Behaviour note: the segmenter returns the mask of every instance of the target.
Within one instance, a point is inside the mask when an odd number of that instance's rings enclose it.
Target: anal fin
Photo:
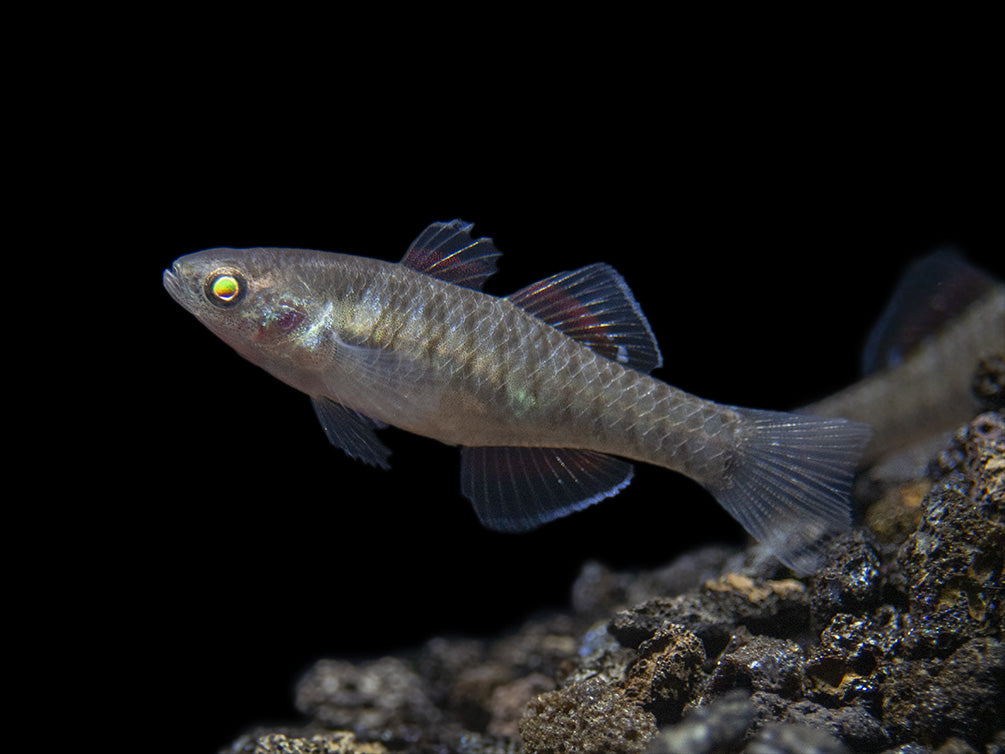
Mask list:
[[[589,506],[621,491],[632,479],[634,467],[628,462],[590,450],[525,447],[463,447],[462,454],[461,487],[464,495],[471,501],[482,524],[490,529],[509,532],[526,531]]]

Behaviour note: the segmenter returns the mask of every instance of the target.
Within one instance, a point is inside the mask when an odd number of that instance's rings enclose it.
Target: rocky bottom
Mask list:
[[[571,611],[533,618],[510,634],[491,639],[433,639],[410,654],[362,663],[322,659],[299,681],[295,705],[310,721],[301,727],[251,731],[223,752],[339,754],[569,754],[887,752],[899,754],[1005,752],[1005,670],[1003,569],[1005,554],[1005,419],[998,405],[962,429],[936,463],[910,481],[862,480],[859,497],[870,501],[862,527],[832,543],[823,569],[802,580],[756,547],[740,552],[711,546],[685,555],[659,571],[616,573],[599,564],[587,564],[573,586]]]

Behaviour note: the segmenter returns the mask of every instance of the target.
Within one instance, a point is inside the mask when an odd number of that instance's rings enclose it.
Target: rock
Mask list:
[[[798,580],[759,546],[739,554],[720,548],[704,548],[647,573],[614,572],[599,564],[585,565],[573,589],[574,610],[533,617],[514,630],[490,639],[433,639],[413,653],[366,662],[320,661],[297,684],[296,705],[309,719],[305,727],[259,730],[235,741],[226,754],[630,754],[678,752],[690,754],[769,754],[791,752],[882,752],[886,754],[1005,754],[1005,591],[1005,418],[997,409],[981,415],[960,430],[938,463],[908,479],[873,477],[865,491],[879,500],[865,516],[872,531],[853,531],[830,542],[820,572]],[[982,389],[997,396],[994,370]]]
[[[972,389],[975,396],[983,407],[987,409],[1000,411],[1005,410],[1005,354],[997,354],[982,358],[979,363],[972,382]]]
[[[911,638],[919,655],[929,651],[945,655],[972,637],[1000,633],[1005,615],[1005,596],[1001,587],[1005,568],[1005,502],[1002,495],[987,489],[996,485],[997,469],[988,454],[987,445],[1002,445],[1001,454],[1005,458],[1005,438],[982,444],[972,436],[968,441],[969,470],[956,468],[935,485],[923,502],[923,521],[899,551],[898,560],[905,582],[905,588],[916,630]],[[980,476],[971,475],[974,463],[980,464]],[[1000,475],[1005,476],[1005,463]]]
[[[671,599],[657,598],[616,613],[608,624],[608,631],[623,646],[636,648],[653,636],[666,624],[673,623],[683,626],[697,635],[702,641],[707,656],[717,656],[727,643],[736,624],[736,618],[698,594],[685,594]]]
[[[446,743],[433,747],[424,747],[415,750],[423,754],[473,754],[524,754],[519,741],[506,737],[501,737],[469,732],[465,732],[451,737]]]
[[[412,669],[398,658],[386,657],[375,661],[358,665],[346,661],[322,660],[315,664],[298,683],[295,692],[295,703],[298,710],[330,728],[376,730],[406,726],[427,726],[441,720],[441,713],[432,703],[424,691],[425,685]]]
[[[447,706],[452,695],[454,684],[464,670],[481,664],[486,661],[487,643],[480,640],[436,637],[426,642],[422,647],[416,662],[416,672],[425,680],[427,687],[427,696],[438,706]]]
[[[762,691],[793,699],[802,698],[804,682],[804,660],[801,647],[792,640],[752,635],[743,628],[736,632],[718,660],[708,684],[708,692],[716,696],[732,689],[745,689],[749,691]]]
[[[706,706],[697,709],[677,724],[663,728],[648,749],[646,754],[720,754],[727,752],[739,751],[745,737],[756,716],[755,708],[746,692],[733,690]]]
[[[632,577],[628,574],[617,574],[599,562],[591,561],[584,564],[572,586],[571,595],[573,610],[578,614],[592,618],[601,616],[625,604],[627,592]]]
[[[668,624],[640,646],[637,658],[628,669],[625,687],[626,695],[654,714],[659,723],[675,721],[680,718],[681,711],[697,682],[698,671],[706,659],[702,644],[696,636],[679,625]]]
[[[863,705],[873,713],[877,713],[882,700],[881,677],[876,671],[899,654],[907,627],[900,612],[892,606],[884,606],[872,616],[855,616],[843,613],[834,616],[829,626],[822,632],[819,644],[812,652],[806,663],[807,684],[806,695],[812,700],[831,707],[848,704]]]
[[[856,530],[848,534],[836,538],[827,551],[828,556],[819,572],[814,575],[809,596],[812,624],[819,629],[827,624],[835,613],[860,613],[877,606],[880,600],[883,581],[881,577],[880,564],[873,547],[862,530]]]
[[[627,697],[618,686],[593,679],[574,683],[567,687],[543,694],[529,704],[520,723],[520,732],[525,754],[642,754],[657,731],[654,716]]]
[[[584,565],[572,588],[573,609],[578,614],[592,618],[606,616],[628,605],[636,605],[659,596],[675,595],[696,589],[705,582],[718,576],[729,559],[736,556],[736,549],[713,545],[685,553],[667,565],[649,572],[637,573],[617,573],[596,562],[589,562]]]
[[[578,662],[560,675],[556,680],[562,685],[591,678],[597,678],[606,682],[620,683],[626,679],[628,667],[639,655],[634,649],[622,646],[609,632],[605,624],[593,628],[586,633],[580,646]]]
[[[488,707],[491,711],[491,716],[487,726],[487,732],[492,735],[514,739],[519,736],[519,722],[525,709],[530,702],[539,695],[554,688],[554,681],[549,677],[539,674],[532,674],[494,689]]]
[[[511,634],[496,639],[490,654],[492,659],[511,667],[513,677],[521,677],[531,673],[539,673],[553,677],[578,657],[579,641],[583,628],[566,615],[551,615],[528,621]]]
[[[853,704],[834,709],[806,700],[788,706],[784,718],[785,722],[794,723],[823,731],[848,745],[852,750],[868,752],[880,750],[890,744],[890,737],[879,721],[864,708]]]
[[[359,743],[351,732],[329,731],[300,734],[273,732],[243,736],[228,750],[229,754],[388,754],[388,750],[380,743]]]
[[[469,730],[485,730],[493,714],[492,700],[497,690],[509,684],[512,680],[512,671],[510,667],[500,662],[486,662],[463,669],[459,672],[452,686],[448,701],[449,707],[461,724]],[[541,687],[538,692],[547,690],[555,685],[552,681],[548,686]],[[537,678],[549,678],[541,674],[531,674]]]
[[[795,579],[755,579],[741,574],[729,572],[718,579],[707,581],[704,586],[704,593],[720,612],[730,615],[737,625],[745,625],[752,633],[783,637],[796,635],[805,629],[809,615],[807,594],[805,584]]]
[[[879,499],[867,509],[863,520],[867,528],[876,534],[877,547],[881,549],[881,562],[887,562],[895,557],[898,549],[917,528],[921,520],[921,504],[933,484],[926,478],[912,479],[905,483],[896,485],[881,491]],[[930,458],[925,458],[926,469]]]
[[[928,745],[937,746],[950,737],[957,737],[977,746],[981,745],[1002,725],[1002,711],[1005,707],[1005,645],[992,638],[975,638],[944,659],[936,657],[891,664],[884,669],[884,700],[882,706],[882,721],[895,740],[916,740]]]
[[[809,615],[809,605],[804,584],[793,579],[771,580],[757,580],[732,572],[706,582],[701,592],[682,595],[671,599],[658,598],[618,613],[611,620],[607,630],[624,645],[636,647],[652,636],[666,623],[677,623],[697,635],[703,642],[706,656],[716,657],[726,645],[737,626],[744,625],[753,632],[783,637],[797,634],[806,628]]]
[[[938,749],[937,754],[983,754],[967,742],[956,738],[949,738]]]
[[[760,730],[744,751],[744,754],[851,754],[850,750],[835,737],[821,730],[807,726],[795,724],[771,724]]]

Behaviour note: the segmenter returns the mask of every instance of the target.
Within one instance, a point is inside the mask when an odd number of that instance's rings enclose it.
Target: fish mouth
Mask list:
[[[180,304],[183,304],[184,298],[183,286],[181,280],[181,274],[177,264],[171,268],[165,269],[162,276],[162,281],[165,288],[171,297]]]

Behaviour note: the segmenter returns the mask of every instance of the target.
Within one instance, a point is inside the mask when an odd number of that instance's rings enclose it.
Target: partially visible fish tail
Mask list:
[[[847,530],[851,525],[850,490],[857,464],[872,434],[868,425],[841,419],[832,419],[778,412],[736,408],[743,422],[734,465],[725,478],[707,486],[722,506],[742,524],[749,533],[766,546],[783,562],[797,572],[804,575],[814,572],[820,565],[820,547],[829,536]]]

